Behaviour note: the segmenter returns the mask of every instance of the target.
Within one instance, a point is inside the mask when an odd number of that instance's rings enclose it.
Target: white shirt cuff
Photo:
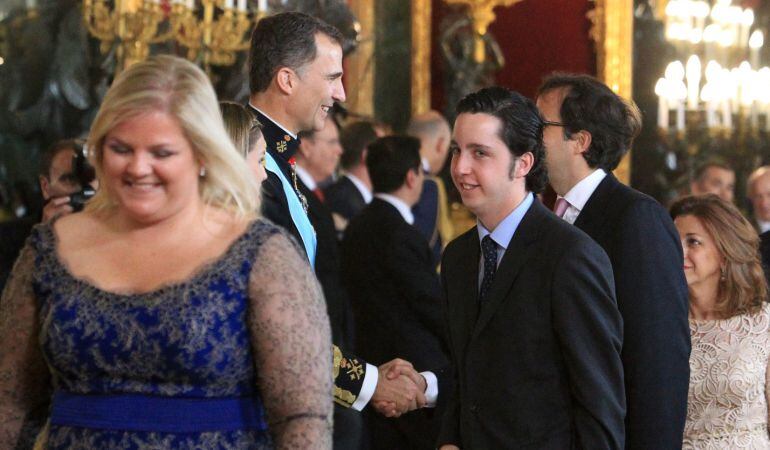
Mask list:
[[[438,385],[438,381],[436,376],[432,371],[419,372],[425,378],[426,384],[426,388],[425,393],[426,403],[425,407],[432,408],[436,406],[438,396],[439,392]]]
[[[352,404],[351,408],[360,411],[366,406],[374,394],[377,384],[379,375],[377,367],[366,362],[366,370],[362,386],[356,401]]]

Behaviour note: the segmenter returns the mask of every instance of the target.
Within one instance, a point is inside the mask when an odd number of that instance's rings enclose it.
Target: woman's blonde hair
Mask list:
[[[726,318],[745,313],[753,314],[758,312],[767,300],[767,285],[759,255],[759,237],[754,228],[733,204],[725,201],[713,194],[683,197],[671,206],[671,218],[689,215],[698,218],[713,239],[719,252],[724,260],[724,269],[720,281],[716,309]]]
[[[219,105],[223,118],[225,128],[237,150],[245,158],[253,148],[258,139],[262,136],[261,129],[261,125],[257,119],[247,108],[240,104],[223,100]]]
[[[214,90],[208,78],[201,69],[187,60],[168,55],[158,55],[133,65],[118,76],[106,94],[92,125],[87,142],[90,160],[94,166],[101,186],[107,186],[103,181],[103,146],[106,135],[115,127],[126,120],[147,113],[161,111],[175,118],[192,147],[195,157],[205,169],[205,174],[199,177],[200,195],[205,204],[226,209],[240,216],[253,216],[258,214],[259,208],[258,186],[243,159],[235,149],[225,129]],[[116,204],[108,189],[101,188],[87,206],[87,210],[96,211],[114,208]]]

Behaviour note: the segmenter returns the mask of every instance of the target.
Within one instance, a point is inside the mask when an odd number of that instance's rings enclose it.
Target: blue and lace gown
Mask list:
[[[52,449],[263,449],[297,440],[307,443],[307,448],[327,448],[331,421],[331,386],[328,324],[321,294],[311,272],[293,244],[273,224],[256,220],[219,258],[202,266],[188,279],[142,294],[122,294],[103,290],[88,281],[74,277],[57,254],[56,237],[51,224],[36,227],[15,268],[0,305],[0,339],[5,347],[0,356],[0,404],[8,396],[9,405],[19,405],[18,414],[2,410],[0,447],[20,428],[26,411],[44,401],[52,401],[47,433],[37,440]],[[301,377],[318,370],[327,372],[319,386],[302,385]],[[298,333],[315,335],[323,344],[313,346],[296,339]]]

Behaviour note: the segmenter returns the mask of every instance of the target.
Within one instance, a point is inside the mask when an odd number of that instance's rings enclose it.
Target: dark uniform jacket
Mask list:
[[[335,401],[339,404],[349,407],[355,402],[361,390],[366,370],[366,362],[347,352],[343,351],[335,345],[333,353],[334,360],[333,373],[335,384]],[[251,107],[256,116],[263,127],[262,132],[265,138],[267,146],[267,151],[274,159],[289,182],[294,184],[296,177],[289,162],[296,152],[299,146],[299,140],[286,133],[283,129],[257,110]],[[264,217],[283,227],[291,233],[298,242],[303,242],[299,233],[291,218],[288,204],[280,178],[267,170],[268,177],[262,184],[262,213]]]

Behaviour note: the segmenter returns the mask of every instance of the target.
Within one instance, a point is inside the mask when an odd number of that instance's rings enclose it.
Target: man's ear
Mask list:
[[[532,152],[527,152],[517,158],[514,169],[514,178],[519,178],[526,177],[532,169],[534,162],[534,156]]]
[[[368,149],[365,148],[362,152],[361,155],[360,162],[365,168],[366,166],[366,158],[368,153]]]
[[[419,178],[417,173],[416,170],[411,169],[407,173],[405,179],[405,186],[411,189],[417,184]]]
[[[43,175],[39,175],[39,182],[43,198],[47,201],[50,197],[49,192],[50,187],[50,183],[48,179],[44,176]]]
[[[571,139],[575,141],[578,146],[576,151],[581,154],[588,150],[590,146],[592,141],[592,137],[591,133],[585,130],[581,130],[575,133],[572,133]]]
[[[288,95],[292,94],[296,87],[297,79],[296,81],[297,76],[296,72],[290,68],[286,67],[281,67],[276,74],[275,78],[275,82],[277,86],[281,92]]]

